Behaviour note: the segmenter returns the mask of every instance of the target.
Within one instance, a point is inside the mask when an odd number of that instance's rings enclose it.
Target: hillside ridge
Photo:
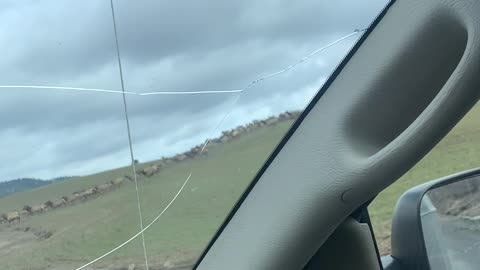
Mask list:
[[[26,191],[45,186],[50,184],[68,180],[75,177],[73,176],[66,176],[64,177],[59,177],[47,180],[35,178],[21,178],[0,182],[0,198],[2,198],[20,192]]]
[[[301,111],[287,111],[278,115],[269,117],[262,120],[255,120],[249,123],[227,130],[223,131],[219,137],[211,139],[202,144],[193,147],[189,150],[169,157],[164,157],[159,160],[146,162],[150,164],[136,171],[138,178],[141,179],[149,178],[161,172],[163,168],[173,163],[177,163],[203,155],[208,155],[208,147],[227,143],[232,140],[258,129],[275,125],[281,122],[293,120],[300,116]],[[99,197],[103,194],[113,191],[129,182],[133,182],[133,178],[130,174],[115,178],[89,188],[75,191],[71,194],[64,194],[56,198],[52,198],[41,204],[33,205],[26,205],[21,209],[14,210],[6,213],[0,213],[0,223],[10,223],[17,222],[23,217],[44,213],[55,209],[72,205]]]

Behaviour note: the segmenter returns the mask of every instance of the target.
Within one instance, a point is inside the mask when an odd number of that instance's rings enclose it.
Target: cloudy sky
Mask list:
[[[295,1],[256,0],[234,1],[213,0],[207,1],[151,1],[115,0],[115,7],[126,91],[140,92],[214,90],[237,89],[245,87],[250,81],[281,69],[295,62],[311,52],[357,29],[366,28],[385,4],[386,0],[352,1],[301,0]],[[23,177],[47,178],[65,175],[82,175],[129,164],[128,144],[123,109],[122,96],[117,94],[37,89],[0,88],[0,181]],[[109,0],[57,1],[12,1],[0,2],[0,49],[2,56],[0,63],[0,85],[38,85],[112,89],[121,90]],[[287,110],[300,109],[304,107],[357,39],[358,34],[322,52],[288,72],[255,85],[243,93],[236,104],[232,103],[237,94],[132,96],[127,96],[136,158],[144,161],[175,153],[204,141],[227,112],[232,112],[216,133],[228,128]]]

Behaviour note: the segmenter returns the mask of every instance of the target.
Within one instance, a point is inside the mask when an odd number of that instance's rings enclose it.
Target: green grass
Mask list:
[[[208,156],[171,165],[154,177],[144,179],[138,184],[145,223],[149,223],[171,199],[191,171],[192,176],[184,191],[165,215],[146,232],[145,237],[150,263],[158,264],[168,260],[174,261],[196,258],[211,238],[243,191],[289,127],[292,122],[284,122],[272,127],[259,129],[223,145],[211,147]],[[134,184],[130,183],[115,191],[86,202],[24,219],[18,226],[53,231],[53,236],[46,240],[38,240],[1,258],[3,269],[49,269],[54,266],[58,269],[70,269],[97,257],[135,234],[138,230],[138,216]],[[389,228],[395,204],[400,195],[408,189],[426,181],[478,166],[480,158],[480,126],[477,122],[480,117],[480,107],[476,106],[465,118],[439,145],[409,172],[393,185],[379,195],[370,208],[370,214],[383,251],[388,251]],[[0,213],[22,207],[26,204],[35,204],[105,182],[122,175],[130,173],[130,168],[121,168],[102,173],[52,185],[0,199]],[[142,264],[143,254],[139,238],[95,265],[99,267],[118,262]]]
[[[381,248],[384,254],[389,251],[389,239],[391,227],[391,222],[395,205],[400,195],[409,189],[415,186],[438,178],[469,169],[480,167],[480,106],[477,104],[462,120],[439,144],[408,172],[396,182],[385,190],[377,197],[369,208],[369,210],[377,239],[382,239]]]
[[[235,139],[226,144],[211,147],[207,156],[171,165],[154,177],[144,179],[140,182],[139,189],[145,224],[153,219],[171,199],[191,171],[192,176],[187,186],[169,210],[145,235],[149,257],[152,263],[159,263],[166,260],[173,261],[197,257],[213,235],[248,184],[291,124],[291,120],[268,128],[263,128]],[[63,265],[65,269],[81,265],[128,239],[138,231],[138,216],[134,184],[128,184],[115,191],[89,201],[24,219],[18,226],[53,231],[53,236],[46,240],[38,241],[2,260],[2,267],[9,269],[45,269],[52,265]],[[89,187],[127,173],[129,168],[123,168],[103,173],[81,178],[8,197],[0,200],[0,211],[20,208],[24,205],[38,203],[67,194],[79,189]],[[117,261],[142,263],[143,255],[140,241],[136,240],[100,262],[94,266],[106,265]]]

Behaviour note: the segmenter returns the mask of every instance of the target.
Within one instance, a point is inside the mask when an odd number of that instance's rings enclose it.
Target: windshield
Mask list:
[[[384,5],[386,1],[374,1],[368,5],[355,1],[243,1],[239,2],[125,1],[92,0],[75,2],[55,1],[4,1],[0,10],[0,46],[2,50],[0,93],[0,264],[6,269],[191,269],[236,202],[289,128]]]

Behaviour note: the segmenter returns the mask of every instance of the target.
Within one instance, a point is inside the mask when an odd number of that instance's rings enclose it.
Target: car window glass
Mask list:
[[[440,143],[436,146],[419,162],[396,182],[378,195],[369,207],[369,210],[376,239],[379,249],[381,255],[388,255],[391,251],[390,241],[391,225],[395,205],[400,196],[409,189],[420,184],[442,177],[469,169],[478,168],[480,160],[480,125],[477,123],[480,118],[480,105],[476,104],[473,108],[449,133]]]
[[[367,4],[349,1],[211,1],[207,4],[202,2],[164,1],[90,0],[73,2],[49,1],[2,1],[0,11],[0,45],[3,55],[0,65],[0,224],[0,262],[3,269],[190,269],[238,199],[284,135],[328,77],[387,2],[376,0]]]

